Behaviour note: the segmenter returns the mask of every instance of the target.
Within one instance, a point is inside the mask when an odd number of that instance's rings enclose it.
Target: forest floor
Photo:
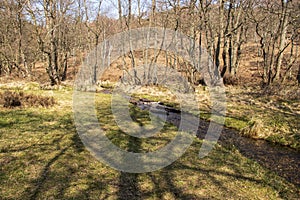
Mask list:
[[[198,153],[203,140],[195,138],[193,143],[182,157],[166,168],[153,172],[138,174],[132,174],[117,171],[99,162],[83,145],[76,131],[72,108],[72,87],[64,86],[57,90],[41,90],[38,83],[1,83],[1,92],[7,90],[22,91],[26,94],[30,94],[53,97],[57,103],[53,106],[47,107],[35,106],[31,107],[9,108],[0,107],[0,196],[4,199],[300,199],[300,187],[284,178],[280,174],[240,151],[238,147],[231,143],[218,143],[206,158],[198,159]],[[250,137],[261,138],[281,144],[299,151],[299,101],[256,95],[251,89],[247,90],[235,87],[228,87],[227,96],[228,110],[225,125],[233,128]],[[111,108],[111,94],[96,93],[96,105],[98,120],[114,144],[125,150],[136,152],[154,151],[171,141],[177,131],[177,127],[168,122],[161,132],[147,141],[143,139],[138,141],[133,139],[121,131],[113,119]],[[196,92],[200,100],[198,105],[202,111],[200,117],[209,119],[209,97],[205,88],[199,87]],[[176,101],[172,100],[170,95],[159,95],[165,93],[148,89],[146,94],[142,92],[135,94],[139,97],[163,101],[176,107]],[[137,121],[147,123],[149,117],[146,111],[131,107]]]

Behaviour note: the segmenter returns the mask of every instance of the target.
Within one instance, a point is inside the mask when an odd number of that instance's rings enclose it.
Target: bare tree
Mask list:
[[[297,45],[294,45],[294,41],[299,33],[293,28],[292,20],[291,16],[295,11],[292,5],[292,1],[280,0],[282,1],[265,1],[260,3],[258,8],[253,10],[251,17],[255,23],[256,29],[256,33],[260,39],[260,45],[261,53],[263,60],[263,72],[262,76],[264,84],[270,85],[275,82],[279,82],[284,80],[285,75],[283,75],[282,67],[284,61],[286,64],[285,71],[290,71],[296,62],[298,57]],[[290,36],[288,38],[288,31],[290,32]]]
[[[26,2],[25,0],[17,0],[13,1],[5,0],[0,2],[0,11],[1,19],[0,26],[2,30],[0,34],[1,36],[0,58],[1,66],[0,73],[12,73],[12,70],[15,69],[24,77],[30,75],[30,69],[35,60],[33,55],[35,54],[35,45],[36,43],[32,41],[30,35],[31,25],[26,20],[26,14],[25,10]]]
[[[71,6],[73,5],[74,1],[69,0],[65,1],[59,0],[44,0],[42,1],[30,1],[27,8],[28,13],[30,13],[31,20],[35,27],[35,35],[39,44],[39,48],[41,52],[47,56],[47,65],[46,70],[50,80],[51,85],[59,84],[66,79],[67,72],[68,66],[68,59],[71,53],[71,45],[73,45],[72,38],[69,31],[73,22],[73,17],[71,13]]]
[[[240,61],[241,53],[242,49],[242,45],[245,41],[245,37],[244,35],[247,29],[248,29],[247,24],[246,11],[248,4],[247,0],[246,1],[234,0],[229,0],[226,5],[226,15],[225,20],[226,25],[223,27],[224,32],[223,49],[222,55],[223,63],[223,68],[221,72],[221,76],[223,77],[227,71],[229,66],[229,72],[230,76],[236,76]]]

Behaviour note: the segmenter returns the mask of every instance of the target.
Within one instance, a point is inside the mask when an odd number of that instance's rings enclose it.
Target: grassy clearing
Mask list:
[[[0,193],[1,199],[207,199],[211,198],[216,199],[295,199],[299,198],[299,188],[287,182],[282,178],[251,160],[244,157],[232,146],[223,147],[218,145],[205,159],[198,159],[197,154],[202,142],[196,139],[184,156],[166,168],[152,173],[134,174],[119,172],[97,161],[83,146],[75,130],[72,113],[72,91],[67,90],[53,91],[37,91],[27,91],[45,95],[51,95],[57,100],[58,104],[50,108],[29,108],[13,109],[0,108]],[[134,139],[119,130],[112,117],[110,107],[110,95],[97,94],[97,106],[99,121],[107,131],[107,136],[120,148],[136,152],[154,151],[169,142],[176,133],[176,128],[168,124],[163,129],[161,133],[150,139]],[[130,112],[134,115],[136,120],[143,124],[149,119],[147,113],[131,108]]]

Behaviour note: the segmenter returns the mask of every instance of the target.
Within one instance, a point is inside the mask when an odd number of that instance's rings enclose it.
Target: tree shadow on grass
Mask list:
[[[260,175],[263,168],[258,167],[260,171],[256,172],[253,168],[257,166],[254,162],[244,163],[233,155],[230,149],[223,148],[214,150],[212,155],[202,160],[198,159],[199,143],[193,144],[184,156],[166,168],[151,173],[133,174],[113,170],[99,162],[86,151],[79,137],[74,130],[74,125],[69,116],[57,120],[61,122],[57,124],[48,125],[47,130],[50,131],[54,130],[59,131],[50,138],[51,142],[29,146],[25,149],[21,149],[17,153],[21,152],[35,154],[37,154],[33,157],[21,157],[26,164],[23,169],[33,173],[38,172],[32,179],[28,174],[23,175],[28,177],[25,183],[27,189],[20,195],[15,197],[19,199],[137,199],[205,199],[218,198],[220,199],[230,197],[236,199],[247,197],[242,193],[248,191],[247,187],[254,187],[258,189],[269,187],[273,188],[273,192],[278,192],[279,197],[290,199],[299,197],[299,194],[291,194],[286,183],[280,182],[274,174],[263,171],[264,175]],[[133,137],[120,138],[127,141],[125,148],[129,151],[138,152],[141,150],[141,140]],[[13,171],[4,171],[4,173],[10,173],[0,178],[16,174]],[[112,118],[105,118],[105,123],[112,123]],[[2,153],[5,155],[16,153],[7,149],[8,151]],[[14,167],[16,160],[12,160],[8,167]],[[114,137],[118,134],[124,134],[120,131],[116,131]],[[30,134],[34,134],[39,131],[36,130]],[[247,186],[242,191],[244,183]],[[32,124],[32,131],[36,124]],[[110,113],[104,112],[104,116]],[[27,160],[33,158],[37,160]],[[39,168],[35,169],[36,164]]]
[[[141,196],[139,188],[138,178],[139,174],[135,173],[120,172],[119,181],[118,187],[119,185],[119,187],[117,195],[119,200],[137,199],[141,199]],[[141,148],[141,141],[140,139],[135,137],[129,136],[129,137],[126,150],[130,152],[140,153]],[[141,126],[143,125],[143,122],[138,118],[138,114],[135,109],[131,109],[131,118]]]
[[[89,157],[78,135],[74,134],[70,139],[70,143],[66,146],[63,142],[63,136],[61,140],[55,140],[53,144],[60,146],[60,150],[57,150],[55,154],[45,163],[36,179],[32,180],[29,187],[24,191],[22,199],[32,199],[30,200],[47,198],[60,199],[93,199],[93,191],[98,191],[98,194],[105,193],[105,189],[109,183],[105,181],[101,181],[101,178],[97,179],[97,176],[88,172],[86,173],[81,173],[91,167],[88,160],[94,157]],[[69,188],[76,188],[77,184],[83,186],[78,186],[78,191],[71,192]],[[84,183],[75,183],[80,179]],[[79,156],[79,154],[83,154],[83,157]]]
[[[263,172],[262,174],[258,175],[260,169],[255,169],[256,164],[252,161],[249,163],[243,163],[243,161],[235,160],[237,159],[224,156],[227,150],[219,150],[220,157],[213,155],[203,159],[198,159],[196,153],[190,152],[185,154],[182,159],[178,160],[171,165],[159,171],[147,174],[154,184],[154,189],[142,195],[151,198],[154,192],[156,199],[164,199],[166,193],[172,194],[172,199],[224,199],[229,197],[232,199],[239,199],[243,196],[246,197],[245,193],[249,188],[255,191],[255,187],[260,189],[269,187],[278,192],[279,197],[285,199],[299,199],[300,191],[296,189],[293,194],[290,190],[290,188],[287,188],[283,182],[280,182],[273,172],[269,171]],[[254,165],[248,170],[249,165]],[[253,195],[250,191],[249,195]]]
[[[65,159],[72,160],[72,156],[69,152],[72,148],[79,153],[85,151],[77,136],[78,135],[74,135],[75,142],[59,151],[44,167],[40,174],[39,178],[34,181],[34,189],[27,191],[29,196],[24,196],[24,199],[41,199],[46,193],[48,197],[56,199],[105,199],[109,198],[114,199],[144,199],[148,198],[159,199],[184,199],[188,200],[197,199],[207,199],[216,197],[213,191],[213,188],[217,188],[218,193],[224,193],[227,197],[238,198],[240,194],[235,190],[241,186],[232,186],[230,182],[239,181],[248,182],[263,187],[267,183],[260,178],[251,177],[251,174],[246,174],[243,170],[239,169],[239,164],[231,164],[234,160],[219,158],[221,160],[210,158],[206,162],[198,161],[196,152],[187,152],[183,159],[178,160],[171,165],[163,169],[151,173],[135,174],[121,172],[115,174],[115,181],[109,181],[93,175],[94,172],[90,172],[84,177],[87,183],[85,188],[78,193],[67,198],[66,194],[68,193],[69,188],[75,186],[71,183],[75,181],[71,175],[78,176],[77,178],[83,178],[80,172],[86,168],[92,169],[85,164],[80,168],[73,169],[70,163],[65,163],[65,168],[59,173],[52,168],[59,168],[55,163]],[[132,141],[128,143],[128,148],[134,151],[138,150],[138,142],[132,137]],[[146,179],[154,186],[147,188],[141,188],[142,180]],[[48,187],[52,188],[55,184],[59,187],[51,195],[47,194]],[[115,194],[107,191],[108,186],[112,186],[117,189]],[[228,165],[232,168],[230,172],[222,170],[222,167]],[[102,173],[106,172],[96,170],[95,172]],[[212,187],[211,189],[204,189],[208,187]],[[283,199],[284,198],[286,194],[282,194]],[[280,185],[279,188],[274,188],[280,191]],[[270,182],[272,180],[270,173]]]
[[[59,159],[59,157],[63,155],[69,147],[65,147],[67,148],[64,148],[48,162],[42,171],[39,177],[35,182],[34,188],[35,188],[31,193],[30,199],[36,199],[38,194],[40,193],[44,183],[48,177],[51,165]]]

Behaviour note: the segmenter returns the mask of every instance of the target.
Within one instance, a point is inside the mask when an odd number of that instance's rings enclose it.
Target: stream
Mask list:
[[[296,150],[278,145],[273,144],[264,140],[257,140],[250,138],[241,136],[236,130],[224,127],[220,137],[218,141],[219,144],[225,146],[229,145],[233,145],[239,150],[241,154],[249,158],[254,160],[263,166],[283,177],[288,181],[300,187],[300,154]],[[131,103],[143,110],[148,110],[153,114],[173,124],[178,127],[180,126],[181,113],[180,111],[157,102],[152,102],[146,99],[134,100],[131,99]],[[203,139],[208,128],[210,122],[200,119],[198,128],[197,135],[200,139]]]

